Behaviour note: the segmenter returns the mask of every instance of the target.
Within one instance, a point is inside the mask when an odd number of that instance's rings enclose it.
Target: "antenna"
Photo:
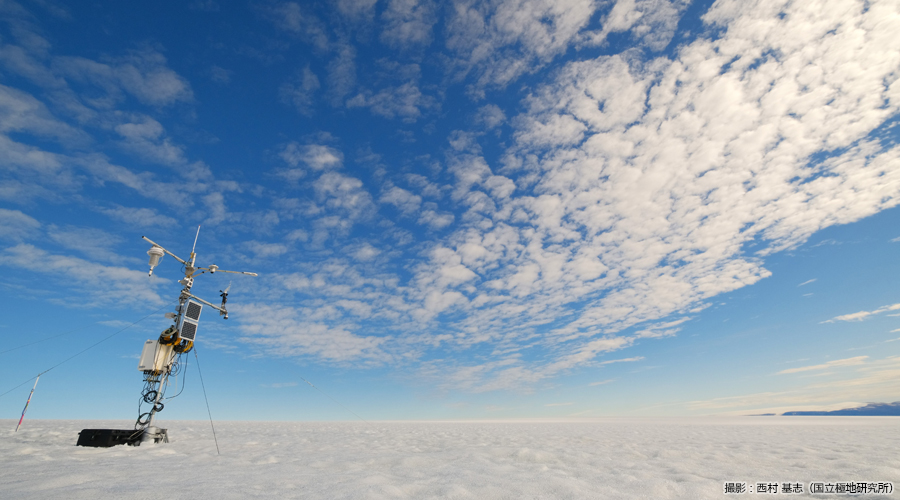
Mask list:
[[[200,315],[204,306],[212,307],[228,320],[226,305],[231,283],[224,290],[220,291],[221,305],[217,306],[191,293],[194,278],[208,272],[212,274],[219,272],[256,276],[256,273],[224,270],[213,264],[206,267],[195,266],[196,256],[196,245],[199,238],[200,228],[199,224],[188,262],[145,236],[141,237],[153,246],[148,250],[150,270],[147,276],[152,276],[153,269],[158,265],[166,253],[184,265],[184,277],[178,282],[183,286],[178,299],[179,304],[175,313],[167,313],[166,317],[174,320],[174,324],[164,331],[157,340],[146,340],[138,367],[143,373],[145,383],[141,402],[152,405],[149,412],[139,414],[134,431],[126,442],[137,444],[141,441],[168,442],[167,430],[158,428],[154,424],[155,415],[164,408],[162,400],[170,375],[177,374],[181,357],[192,350],[195,341]]]
[[[199,234],[201,226],[202,225],[198,225],[197,233],[196,234],[194,243],[192,249],[191,254],[194,255],[196,247],[196,244],[199,237]]]

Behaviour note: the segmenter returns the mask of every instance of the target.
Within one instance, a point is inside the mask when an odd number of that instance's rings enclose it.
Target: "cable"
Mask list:
[[[4,354],[10,352],[27,347],[49,340],[83,330],[88,328],[97,324],[98,323],[90,323],[92,324],[85,325],[66,332],[49,337],[16,347],[2,351],[0,351],[0,354]]]
[[[130,328],[140,322],[156,314],[170,305],[169,302],[155,311],[134,322],[90,346],[49,368],[48,369],[5,392],[0,395],[2,397],[20,387],[35,379],[39,376],[50,371],[76,357]]]
[[[164,399],[172,399],[180,395],[183,391],[185,387],[187,371],[187,366],[186,366],[189,360],[188,356],[185,360],[183,368],[184,372],[182,375],[182,382],[183,382],[181,390],[175,395],[170,397]],[[181,366],[179,362],[178,364],[180,366]]]
[[[0,397],[1,397],[28,383],[50,370],[47,370],[31,378],[16,386],[0,395]]]
[[[145,382],[141,397],[139,399],[138,417],[134,426],[136,431],[143,431],[150,422],[151,413],[155,411],[158,412],[162,409],[156,409],[156,399],[159,394],[159,391],[164,391],[164,389],[161,382],[158,390],[154,389],[154,384],[149,381],[145,381]],[[144,403],[150,404],[154,405],[150,412],[143,412],[142,409]]]
[[[205,386],[203,382],[202,373],[200,370],[199,359],[197,353],[197,349],[194,345],[194,351],[195,355],[196,363],[198,367],[198,373],[200,374],[201,386],[203,389],[204,396],[206,403],[210,420],[212,430],[217,451],[217,455],[220,455],[220,453],[213,423],[206,393]]]
[[[143,393],[142,398],[144,402],[149,404],[154,403],[157,397],[158,393],[158,391],[154,390],[150,390]]]
[[[352,414],[364,422],[372,426],[372,424],[364,419],[354,412],[333,398],[304,378],[300,377],[306,383],[330,399],[341,407],[345,410]]]

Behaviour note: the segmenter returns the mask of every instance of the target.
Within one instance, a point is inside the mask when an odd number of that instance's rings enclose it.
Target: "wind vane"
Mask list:
[[[211,274],[218,272],[256,276],[256,273],[224,270],[213,264],[206,267],[196,266],[196,245],[200,227],[198,229],[189,259],[184,260],[145,236],[141,237],[153,245],[148,252],[150,269],[147,276],[152,276],[153,270],[166,253],[184,265],[184,277],[178,282],[184,287],[179,294],[177,311],[166,313],[166,317],[174,320],[174,324],[162,332],[158,339],[145,341],[137,369],[143,373],[144,385],[140,402],[152,405],[148,412],[139,411],[134,430],[94,429],[85,429],[81,432],[77,445],[106,447],[118,444],[130,444],[137,445],[141,442],[168,442],[167,430],[155,426],[155,415],[165,408],[162,401],[170,376],[179,374],[182,356],[192,350],[196,337],[199,318],[204,305],[219,311],[220,316],[229,319],[226,304],[230,285],[220,293],[221,304],[217,306],[191,293],[194,278],[207,272]]]

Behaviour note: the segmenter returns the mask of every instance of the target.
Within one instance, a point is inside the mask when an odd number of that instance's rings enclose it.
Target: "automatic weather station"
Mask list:
[[[174,320],[174,324],[165,329],[156,340],[150,339],[144,343],[138,366],[143,375],[144,385],[139,404],[139,414],[133,430],[103,429],[85,429],[80,432],[77,446],[107,447],[122,444],[138,445],[142,442],[168,442],[167,430],[155,426],[156,414],[164,409],[163,399],[170,377],[178,375],[187,362],[182,363],[183,356],[192,350],[196,339],[199,319],[204,306],[208,306],[218,311],[220,316],[229,319],[226,304],[230,285],[220,293],[221,304],[217,306],[191,293],[194,278],[207,272],[211,274],[218,272],[256,276],[256,273],[224,270],[213,264],[208,267],[195,266],[196,256],[195,250],[200,227],[188,260],[183,259],[146,237],[141,237],[153,246],[148,250],[150,270],[147,276],[152,276],[153,270],[166,253],[182,264],[185,277],[178,281],[183,287],[178,298],[178,305],[175,312],[165,313],[166,317]],[[142,410],[145,404],[150,406],[148,411]]]

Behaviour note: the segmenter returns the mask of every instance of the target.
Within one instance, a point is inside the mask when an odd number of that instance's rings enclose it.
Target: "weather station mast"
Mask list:
[[[193,349],[200,316],[204,305],[217,310],[224,319],[229,319],[226,305],[230,285],[220,292],[221,304],[217,306],[191,293],[194,278],[202,274],[219,272],[252,276],[259,276],[255,273],[224,270],[213,264],[208,267],[196,266],[196,246],[200,229],[199,225],[189,259],[185,260],[145,236],[141,237],[152,245],[148,252],[150,269],[147,277],[152,277],[153,271],[166,253],[182,264],[185,276],[177,282],[183,286],[178,298],[178,305],[175,312],[166,313],[165,317],[174,320],[174,324],[168,327],[156,340],[150,339],[144,343],[138,366],[143,375],[144,385],[140,400],[140,408],[145,404],[152,405],[147,413],[141,409],[133,430],[99,429],[85,429],[80,433],[77,446],[107,447],[122,444],[138,445],[142,442],[168,442],[168,431],[155,426],[156,414],[164,409],[163,399],[171,376],[177,376],[186,364],[182,362],[182,357]]]

